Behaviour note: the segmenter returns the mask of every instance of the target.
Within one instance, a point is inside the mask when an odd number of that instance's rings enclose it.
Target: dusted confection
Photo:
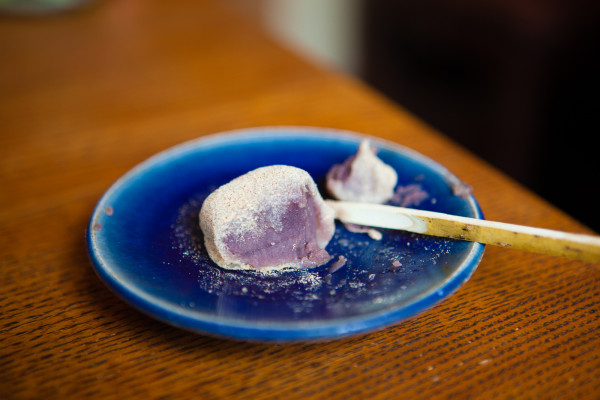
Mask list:
[[[394,191],[397,181],[397,174],[392,167],[382,162],[376,155],[374,148],[372,148],[367,140],[362,140],[357,154],[347,159],[344,163],[335,165],[330,170],[327,175],[327,189],[334,197],[340,200],[358,202],[384,203],[391,199],[394,195]]]
[[[229,269],[247,269],[268,270],[288,268],[309,268],[324,264],[332,258],[325,249],[333,235],[335,228],[333,210],[325,204],[318,191],[315,183],[305,170],[289,166],[277,165],[257,169],[239,177],[222,186],[208,196],[202,206],[200,213],[200,225],[204,235],[205,246],[211,259],[221,267]]]

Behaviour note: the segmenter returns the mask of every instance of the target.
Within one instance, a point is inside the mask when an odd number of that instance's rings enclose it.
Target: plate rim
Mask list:
[[[161,163],[176,158],[186,151],[197,151],[199,147],[209,150],[211,146],[225,146],[241,139],[263,141],[269,137],[294,136],[302,139],[347,138],[358,141],[367,137],[375,145],[379,144],[415,159],[440,173],[449,184],[462,184],[461,180],[445,166],[415,150],[392,141],[366,134],[342,129],[308,126],[283,125],[235,129],[206,135],[177,144],[152,155],[134,166],[116,180],[103,194],[94,207],[86,231],[86,243],[89,257],[96,273],[106,286],[128,304],[156,319],[178,327],[200,333],[221,337],[246,340],[285,342],[303,340],[334,339],[383,329],[426,311],[450,296],[469,280],[481,261],[486,245],[474,242],[466,256],[458,268],[438,285],[431,287],[402,306],[391,306],[377,311],[329,321],[259,323],[255,324],[232,318],[225,318],[184,308],[165,301],[158,296],[145,292],[121,277],[102,259],[96,238],[99,231],[95,229],[97,221],[104,211],[108,199],[138,174],[148,172]],[[470,193],[467,199],[475,218],[484,218],[476,198]]]

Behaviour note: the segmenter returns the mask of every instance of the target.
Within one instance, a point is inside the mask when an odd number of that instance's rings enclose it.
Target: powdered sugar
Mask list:
[[[237,299],[270,311],[272,306],[279,310],[288,308],[293,315],[307,315],[316,309],[325,309],[332,313],[356,313],[365,308],[378,307],[395,302],[400,298],[409,297],[419,289],[419,283],[424,275],[430,276],[438,267],[432,268],[449,253],[450,242],[425,237],[415,234],[385,234],[382,241],[377,241],[349,232],[339,223],[327,250],[338,260],[314,269],[293,269],[259,271],[253,270],[230,270],[219,268],[209,258],[203,242],[203,236],[197,221],[199,209],[212,188],[205,192],[200,193],[182,205],[172,226],[173,238],[173,248],[179,256],[181,265],[187,265],[191,275],[196,276],[198,289],[218,299]],[[366,300],[377,297],[377,303]],[[423,255],[414,258],[415,252]]]

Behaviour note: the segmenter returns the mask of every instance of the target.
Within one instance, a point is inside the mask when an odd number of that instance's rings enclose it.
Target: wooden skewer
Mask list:
[[[402,230],[418,233],[500,246],[600,263],[600,237],[518,225],[478,219],[422,210],[367,203],[360,203],[326,200],[327,204],[335,210],[336,218],[343,222],[379,228]]]

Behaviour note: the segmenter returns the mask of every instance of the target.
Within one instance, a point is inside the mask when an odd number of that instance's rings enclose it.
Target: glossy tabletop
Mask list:
[[[590,234],[590,230],[521,186],[355,79],[307,61],[278,45],[257,27],[217,1],[97,1],[79,10],[42,17],[0,16],[0,399],[57,398],[115,399],[134,398],[268,399],[515,398],[599,398],[600,390],[600,265],[488,246],[480,264],[470,280],[440,304],[396,326],[334,341],[278,344],[226,340],[181,330],[147,316],[117,297],[95,274],[86,251],[85,229],[97,201],[116,180],[141,161],[172,146],[213,133],[257,126],[316,126],[361,132],[409,147],[442,164],[471,187],[487,219]]]

